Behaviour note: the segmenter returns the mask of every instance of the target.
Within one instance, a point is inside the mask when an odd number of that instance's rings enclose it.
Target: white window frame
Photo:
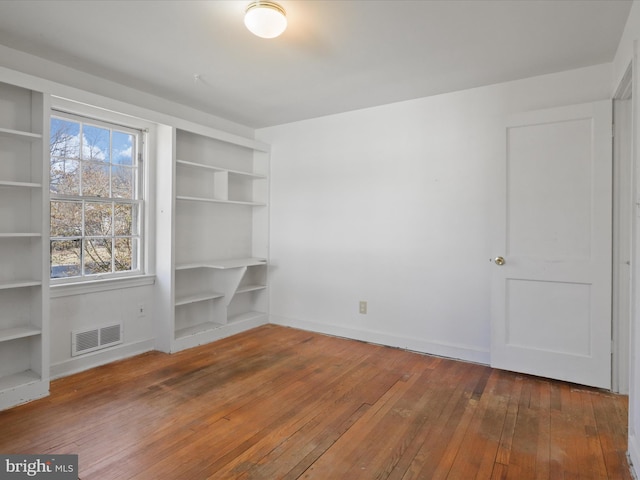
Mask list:
[[[86,293],[104,290],[123,288],[154,283],[154,276],[149,274],[148,234],[149,228],[147,220],[149,211],[148,200],[149,170],[147,166],[150,155],[150,137],[155,131],[154,125],[140,119],[108,110],[53,97],[50,113],[51,117],[67,118],[72,121],[78,121],[89,124],[111,128],[122,127],[140,132],[138,150],[137,199],[122,203],[135,203],[138,207],[138,253],[137,258],[138,268],[130,271],[84,275],[60,278],[49,278],[53,297]],[[82,201],[91,200],[99,200],[100,198],[66,195],[58,195],[50,193],[49,202],[64,200]]]

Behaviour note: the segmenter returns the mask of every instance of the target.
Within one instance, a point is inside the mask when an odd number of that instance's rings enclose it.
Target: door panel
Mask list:
[[[505,258],[504,265],[493,264],[491,363],[495,367],[610,389],[611,298],[611,103],[601,102],[519,114],[509,119],[506,130],[506,157],[500,223],[497,228],[496,254]]]
[[[508,214],[507,223],[507,255],[517,255],[550,260],[564,260],[568,258],[588,259],[590,255],[590,232],[592,224],[590,199],[592,171],[591,158],[591,121],[584,119],[567,122],[513,127],[508,130],[507,175]]]
[[[507,291],[506,295],[509,300],[506,315],[507,335],[506,344],[550,352],[587,356],[590,352],[591,327],[589,323],[590,285],[575,283],[507,279],[506,287]],[[565,321],[565,319],[574,319],[575,324]]]

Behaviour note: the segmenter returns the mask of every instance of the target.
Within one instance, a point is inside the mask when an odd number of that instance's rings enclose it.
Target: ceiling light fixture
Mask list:
[[[244,24],[255,35],[264,38],[274,38],[283,33],[287,26],[286,12],[280,5],[274,2],[257,0],[249,4],[245,12]]]

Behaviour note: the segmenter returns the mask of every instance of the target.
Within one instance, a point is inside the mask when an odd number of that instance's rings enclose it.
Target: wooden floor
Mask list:
[[[0,453],[79,454],[81,480],[144,479],[152,480],[257,479],[422,479],[518,479],[631,479],[626,459],[627,398],[579,386],[500,371],[483,366],[453,361],[270,325],[219,342],[172,355],[153,352],[54,381],[50,397],[0,413]]]

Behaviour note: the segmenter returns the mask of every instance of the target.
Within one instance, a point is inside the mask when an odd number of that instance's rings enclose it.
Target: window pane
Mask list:
[[[71,114],[59,112],[50,117],[50,194],[51,278],[80,277],[88,275],[136,272],[140,270],[139,260],[141,244],[139,219],[141,194],[138,161],[139,131],[98,120],[91,120]]]
[[[112,233],[112,203],[101,203],[87,202],[85,205],[85,236],[110,236]]]
[[[93,162],[83,162],[82,167],[82,195],[87,196],[102,197],[109,198],[109,166],[101,163]]]
[[[50,125],[50,154],[52,157],[65,158],[71,158],[76,159],[80,157],[80,123],[52,117]]]
[[[116,198],[134,199],[135,171],[132,167],[114,166],[112,169],[112,196]]]
[[[80,252],[81,240],[75,240],[57,241],[51,241],[50,252],[50,262],[51,278],[64,278],[77,276],[81,276],[81,256]]]
[[[115,222],[114,235],[119,236],[129,236],[133,234],[133,205],[121,204],[116,204],[114,218]]]
[[[80,165],[78,160],[68,160],[51,157],[50,166],[50,192],[55,194],[68,195],[78,195],[80,190],[79,186],[80,180]]]
[[[123,132],[113,131],[112,134],[112,163],[122,165],[133,165],[134,149],[133,151],[134,141],[134,136]]]
[[[109,162],[110,160],[110,131],[111,130],[89,125],[84,125],[83,132],[83,139],[82,158],[86,160],[91,160]]]
[[[112,246],[111,239],[84,239],[84,266],[85,274],[90,275],[90,274],[107,273],[111,273],[111,264]]]
[[[50,236],[55,237],[77,237],[82,236],[82,204],[77,202],[51,201],[51,215]]]
[[[126,271],[137,270],[137,239],[127,238],[119,238],[115,240],[115,271]]]

